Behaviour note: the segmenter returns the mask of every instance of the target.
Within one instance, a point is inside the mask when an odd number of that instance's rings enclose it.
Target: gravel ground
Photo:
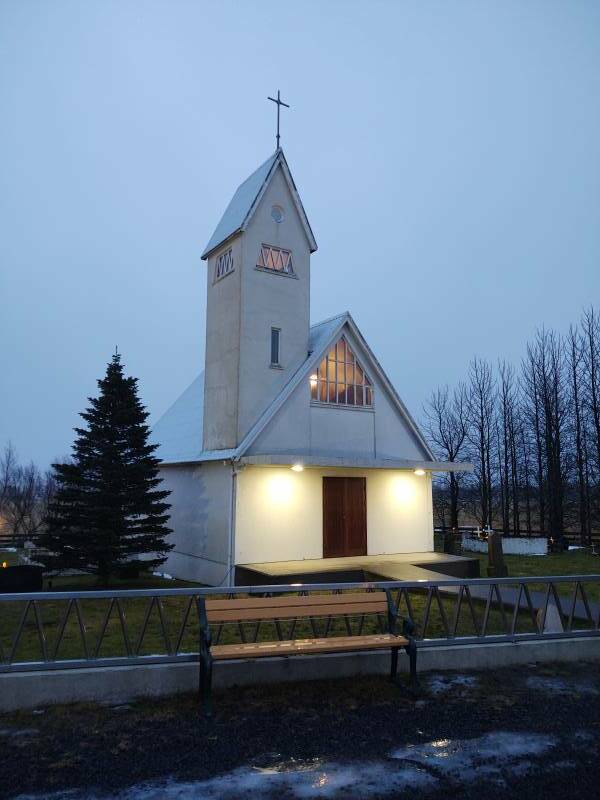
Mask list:
[[[487,672],[422,674],[422,690],[415,698],[380,677],[239,689],[215,694],[215,716],[211,722],[199,716],[195,697],[190,695],[110,707],[78,705],[0,716],[1,797],[142,800],[194,798],[334,798],[445,797],[502,798],[597,797],[600,780],[600,678],[597,664],[538,665]]]

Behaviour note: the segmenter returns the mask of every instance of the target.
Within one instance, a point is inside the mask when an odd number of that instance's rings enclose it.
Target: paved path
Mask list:
[[[384,563],[370,564],[370,570],[383,580],[415,581],[422,580],[430,581],[449,580],[457,580],[453,576],[442,574],[434,570],[410,565],[401,565]],[[508,609],[514,609],[519,597],[519,588],[508,585],[499,585],[500,594],[504,607]],[[486,585],[469,586],[472,599],[487,602],[489,594],[490,587]],[[535,611],[543,608],[546,602],[546,591],[530,591],[531,601]],[[574,618],[578,620],[588,620],[585,607],[579,593],[574,612]],[[572,599],[572,593],[565,595],[559,595],[563,614],[570,615]],[[596,602],[588,602],[593,621],[598,620],[600,613],[600,605]],[[460,590],[460,586],[446,586],[440,588],[441,593],[458,596]],[[520,597],[519,608],[528,612],[527,600],[524,594]],[[498,608],[499,604],[496,595],[494,595],[492,608]],[[548,604],[555,605],[552,593]],[[520,580],[516,577],[515,584]],[[574,590],[574,583],[570,588]]]

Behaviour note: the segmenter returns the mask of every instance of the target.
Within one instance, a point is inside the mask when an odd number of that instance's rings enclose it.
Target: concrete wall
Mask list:
[[[235,558],[236,564],[318,558],[323,558],[322,477],[327,476],[367,476],[367,535],[369,555],[410,552],[427,552],[433,550],[433,525],[430,478],[416,476],[411,471],[308,468],[298,474],[287,467],[263,467],[251,466],[243,469],[237,477],[236,508]]]
[[[343,332],[351,347],[372,381],[374,390],[374,404],[372,409],[311,404],[309,379],[300,384],[281,410],[276,415],[249,450],[250,454],[273,453],[288,453],[341,456],[362,456],[370,458],[396,458],[419,459],[428,458],[403,416],[399,412],[384,386],[368,368],[367,355],[347,329]]]
[[[227,576],[230,538],[231,478],[231,466],[216,463],[205,463],[200,466],[175,466],[161,468],[162,487],[172,492],[169,501],[172,505],[169,525],[174,530],[168,539],[175,544],[162,570],[177,578],[196,581],[210,585],[220,584]]]
[[[53,670],[0,674],[0,711],[5,712],[75,702],[125,703],[139,697],[154,697],[186,692],[198,692],[198,663],[178,663],[131,666]],[[418,655],[419,672],[430,671],[496,669],[512,665],[552,662],[596,661],[600,659],[600,640],[596,637],[577,637],[513,643],[514,642],[420,648]],[[248,661],[216,662],[212,681],[215,688],[235,690],[236,686],[338,678],[388,673],[390,661],[389,653],[379,651],[334,655],[263,659]],[[408,672],[408,657],[402,651],[399,655],[399,671]]]
[[[203,449],[208,450],[234,447],[237,443],[238,390],[239,380],[240,305],[242,265],[242,237],[238,237],[220,249],[207,261],[206,283],[207,287],[206,333],[204,396]],[[215,271],[217,258],[231,247],[233,252],[234,270],[219,280],[215,281]]]

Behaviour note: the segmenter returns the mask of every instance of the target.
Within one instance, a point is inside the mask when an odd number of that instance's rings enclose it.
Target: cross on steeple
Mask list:
[[[277,131],[276,135],[277,149],[279,149],[280,143],[280,107],[283,106],[287,108],[291,107],[280,99],[280,91],[278,90],[277,94],[277,98],[268,97],[268,101],[269,100],[277,104]]]

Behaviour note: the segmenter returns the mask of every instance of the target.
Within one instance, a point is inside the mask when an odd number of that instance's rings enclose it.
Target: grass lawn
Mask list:
[[[37,603],[47,640],[48,652],[59,660],[86,657],[75,606],[71,607],[58,649],[54,652],[60,629],[69,604],[67,600],[45,600]],[[92,598],[79,600],[79,607],[85,627],[85,639],[88,655],[94,656],[111,600]],[[411,591],[411,611],[420,633],[426,638],[444,638],[445,631],[438,602],[432,601],[428,624],[424,630],[426,595]],[[126,622],[131,651],[137,650],[150,602],[148,598],[127,598],[120,603]],[[0,603],[0,646],[6,659],[26,606],[22,600]],[[112,608],[98,655],[118,657],[128,654],[117,607]],[[42,653],[33,609],[30,609],[13,661],[39,661]],[[173,648],[177,640],[190,602],[188,597],[167,597],[162,600],[167,633]],[[158,608],[153,606],[139,650],[140,655],[165,654],[168,650],[161,628]],[[146,576],[136,581],[117,581],[109,588],[118,589],[155,588],[177,588],[194,584]],[[314,630],[309,619],[297,622],[292,634],[288,634],[292,622],[281,622],[283,636],[293,635],[295,639],[324,635],[325,620],[316,620]],[[196,609],[192,607],[188,616],[180,648],[184,652],[197,652],[198,628]],[[54,579],[52,589],[63,591],[100,588],[92,577]],[[477,630],[464,603],[459,619],[457,635],[475,635]],[[221,630],[220,643],[226,644],[243,641],[238,624],[226,624]],[[262,622],[257,637],[262,641],[278,639],[275,623]],[[500,611],[492,611],[487,632],[504,632]],[[363,633],[375,633],[382,630],[376,616],[365,617],[362,629]],[[329,635],[348,635],[344,618],[336,618],[330,626]],[[441,604],[451,626],[455,610],[455,599],[443,597]],[[255,623],[244,623],[244,631],[249,641],[255,636]],[[522,632],[533,630],[531,620],[522,614]],[[360,619],[350,619],[351,631],[358,634]],[[479,607],[476,613],[480,621],[484,609]],[[400,613],[407,616],[407,608],[403,606]],[[217,630],[213,628],[213,638],[217,638]]]
[[[5,562],[10,566],[18,565],[19,561],[17,552],[5,550],[0,549],[0,564],[3,564]]]
[[[506,556],[510,577],[600,573],[600,559],[584,551],[575,550],[567,553],[544,556]],[[110,604],[106,599],[83,599],[78,603],[85,626],[85,640],[89,656],[94,654]],[[445,634],[440,609],[435,599],[431,606],[428,624],[424,631],[426,594],[411,591],[411,610],[421,635],[427,638],[443,638]],[[68,601],[48,600],[39,603],[39,611],[46,635],[49,653],[53,654],[62,622],[68,606]],[[122,601],[122,610],[126,620],[131,651],[137,651],[149,602],[147,598],[133,598]],[[25,607],[21,600],[0,604],[0,647],[6,656],[9,651]],[[56,659],[83,658],[85,653],[75,608],[71,607],[62,639],[56,652]],[[99,652],[99,656],[125,656],[127,651],[117,608],[113,606]],[[190,600],[185,597],[167,597],[163,601],[166,629],[172,648],[176,643]],[[42,650],[31,608],[13,660],[18,661],[40,660]],[[167,653],[167,646],[161,630],[158,609],[154,606],[138,653],[143,655]],[[188,582],[164,579],[156,576],[145,576],[135,580],[118,580],[111,583],[110,589],[164,588],[171,589],[199,585]],[[101,588],[92,576],[53,578],[52,590],[75,591]],[[180,649],[189,652],[197,652],[198,630],[196,610],[192,608],[187,620]],[[468,636],[477,633],[465,602],[460,613],[457,635]],[[294,637],[299,638],[322,635],[325,622],[321,620],[314,631],[309,621],[298,622],[294,630]],[[241,632],[236,623],[223,626],[220,643],[241,642]],[[501,633],[505,631],[500,611],[494,609],[490,616],[488,633]],[[258,639],[262,640],[277,639],[274,623],[261,623]],[[444,597],[441,602],[448,621],[452,626],[456,603],[454,598]],[[533,632],[532,620],[524,613],[519,615],[518,632]],[[343,619],[337,618],[330,629],[330,635],[345,635],[347,631]],[[600,601],[600,585],[587,584],[586,589],[590,600]],[[364,632],[377,632],[379,628],[375,617],[365,619]],[[557,586],[562,594],[571,595],[575,584],[570,583]],[[243,627],[249,641],[254,637],[254,623],[246,623]],[[481,575],[487,575],[487,556],[481,555]],[[483,613],[483,603],[476,603],[476,616],[480,623]],[[351,631],[358,632],[359,620],[351,620]],[[535,584],[531,590],[546,591],[543,584]],[[287,623],[281,625],[285,636]],[[400,612],[406,614],[407,609],[403,607]]]
[[[554,553],[543,556],[530,556],[506,555],[505,560],[510,577],[560,576],[565,575],[588,574],[600,575],[600,557],[592,555],[589,551],[582,549],[569,551],[562,553]],[[586,594],[590,600],[600,601],[600,582],[585,584]],[[559,593],[571,596],[574,589],[574,583],[556,584]],[[487,576],[488,559],[487,554],[480,554],[481,568],[482,577]],[[545,586],[536,584],[532,589],[545,590]]]

